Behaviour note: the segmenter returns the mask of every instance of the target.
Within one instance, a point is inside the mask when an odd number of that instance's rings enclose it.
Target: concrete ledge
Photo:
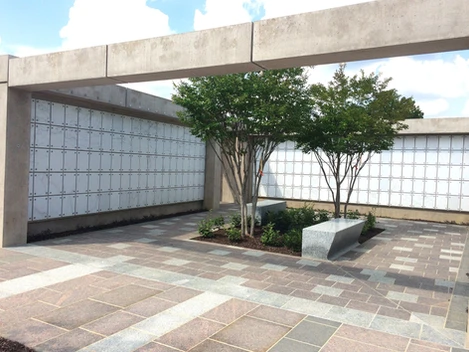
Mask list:
[[[334,219],[329,221],[325,222],[303,229],[302,238],[302,257],[327,260],[332,260],[338,257],[359,245],[358,240],[363,228],[365,220],[339,219]]]
[[[405,124],[408,124],[408,129],[400,131],[398,135],[438,135],[469,134],[469,118],[465,117],[459,118],[442,118],[420,119],[413,119],[405,120]]]
[[[349,210],[357,210],[362,214],[366,214],[369,212],[373,212],[378,217],[399,219],[406,220],[425,221],[445,223],[465,224],[469,224],[469,212],[463,212],[451,211],[424,209],[406,208],[383,206],[371,205],[349,204]],[[306,204],[312,206],[316,209],[323,209],[331,212],[335,209],[333,203],[305,200],[299,200],[285,199],[287,202],[287,207],[300,208]]]
[[[281,211],[286,210],[286,201],[276,200],[263,200],[258,202],[256,208],[255,219],[259,221],[261,225],[265,225],[265,221],[267,213],[276,213]],[[248,217],[251,213],[252,209],[252,205],[251,203],[247,205]]]
[[[60,52],[28,57],[11,59],[9,62],[9,86],[30,90],[57,89],[71,87],[114,84],[118,82],[107,78],[107,46],[98,46],[89,48]]]
[[[8,82],[8,78],[9,60],[15,57],[7,55],[3,55],[1,56],[0,57],[0,83],[4,83]]]
[[[108,77],[117,79],[126,82],[133,82],[171,79],[252,71],[261,69],[251,62],[252,22],[238,25],[161,37],[108,45]]]
[[[468,49],[469,27],[469,2],[465,0],[442,1],[438,0],[414,0],[410,1],[388,0],[386,1],[375,1],[349,6],[254,22],[253,61],[268,69],[272,69],[345,62],[458,50]]]
[[[54,234],[90,228],[90,230],[97,227],[108,226],[115,224],[122,226],[127,222],[129,223],[141,221],[148,219],[170,215],[175,215],[180,213],[200,211],[203,210],[202,201],[191,202],[140,208],[124,210],[113,212],[106,212],[86,215],[73,217],[61,218],[28,223],[28,239],[32,238],[36,236]]]

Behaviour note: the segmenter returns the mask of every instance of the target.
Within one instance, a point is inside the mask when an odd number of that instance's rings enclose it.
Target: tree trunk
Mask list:
[[[340,207],[341,199],[340,188],[340,184],[338,180],[336,178],[336,194],[335,205],[334,218],[340,218]]]

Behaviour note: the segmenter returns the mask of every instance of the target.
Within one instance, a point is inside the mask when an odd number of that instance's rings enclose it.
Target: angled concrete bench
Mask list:
[[[358,240],[363,228],[365,220],[343,219],[334,219],[329,221],[325,222],[303,229],[302,236],[302,257],[327,260],[333,260],[338,257],[359,245]]]
[[[274,213],[286,210],[286,201],[268,200],[262,200],[257,203],[256,211],[255,215],[255,219],[259,221],[261,225],[265,225],[266,213],[270,212]],[[251,214],[252,206],[252,202],[247,205],[248,216]]]

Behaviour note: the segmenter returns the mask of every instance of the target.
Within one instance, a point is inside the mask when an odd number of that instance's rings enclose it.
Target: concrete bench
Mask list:
[[[358,240],[363,228],[365,220],[343,219],[334,219],[329,221],[325,222],[303,229],[302,236],[302,257],[327,260],[333,260],[359,245]]]
[[[269,212],[274,213],[286,210],[286,201],[268,200],[262,200],[257,203],[256,211],[255,215],[255,219],[259,221],[261,225],[265,225],[266,214]],[[250,202],[247,206],[248,216],[251,214],[252,209],[252,205]]]

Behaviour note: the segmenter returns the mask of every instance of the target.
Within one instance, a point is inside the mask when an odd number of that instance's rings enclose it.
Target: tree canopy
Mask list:
[[[295,138],[298,147],[305,153],[314,153],[317,159],[332,195],[335,206],[335,217],[340,217],[341,189],[343,183],[347,181],[348,186],[344,213],[346,217],[347,207],[358,175],[372,155],[392,148],[396,136],[399,131],[407,128],[403,120],[411,118],[423,118],[423,113],[416,105],[414,99],[400,96],[395,89],[388,89],[388,85],[391,79],[383,79],[377,74],[366,75],[362,70],[359,75],[349,77],[345,73],[345,67],[344,63],[336,71],[331,82],[327,86],[322,84],[312,84],[311,91],[313,110],[312,116],[304,121]]]
[[[263,167],[271,154],[279,144],[289,139],[300,127],[300,123],[311,115],[311,103],[306,73],[301,67],[292,69],[276,70],[227,75],[192,78],[175,86],[176,92],[172,100],[185,109],[178,116],[190,129],[193,134],[212,145],[224,167],[228,183],[235,199],[240,204],[241,212],[242,235],[252,234],[254,229],[254,221],[251,222],[251,229],[247,231],[247,202],[252,198],[252,217],[254,218],[260,181],[263,175]],[[252,195],[249,186],[254,172],[254,181]]]

